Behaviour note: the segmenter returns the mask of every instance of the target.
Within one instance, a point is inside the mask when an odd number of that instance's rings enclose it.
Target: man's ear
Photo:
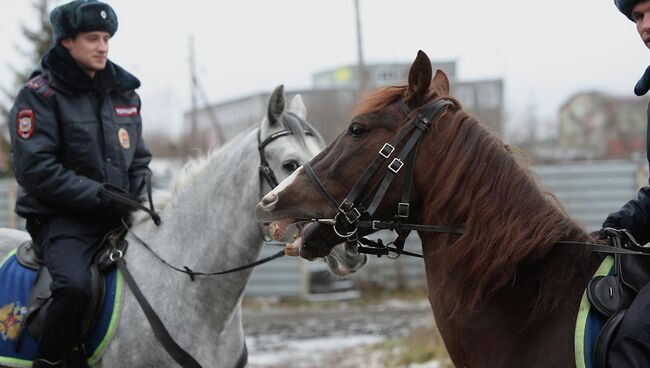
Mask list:
[[[72,48],[72,45],[74,41],[73,38],[67,38],[60,41],[60,42],[62,46],[69,50]]]

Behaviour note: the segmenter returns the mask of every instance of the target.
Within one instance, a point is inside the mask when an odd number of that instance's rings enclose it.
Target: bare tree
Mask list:
[[[41,58],[53,44],[53,37],[49,18],[50,8],[53,3],[53,0],[33,0],[31,5],[33,12],[28,22],[23,21],[20,27],[25,41],[15,43],[16,48],[23,57],[19,59],[26,62],[21,65],[10,65],[6,66],[14,73],[14,79],[12,87],[1,86],[0,90],[7,103],[0,103],[1,129],[7,129],[9,115],[9,111],[21,86],[27,82],[32,72],[39,63]],[[0,175],[4,176],[11,175],[10,167],[7,163],[9,155],[9,147],[6,134],[0,134]]]

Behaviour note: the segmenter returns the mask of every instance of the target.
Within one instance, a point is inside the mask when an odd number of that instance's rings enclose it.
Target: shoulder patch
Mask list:
[[[45,75],[41,74],[33,78],[26,83],[25,86],[26,87],[30,89],[36,90],[40,88],[48,83],[48,79]]]
[[[17,134],[22,138],[26,140],[31,137],[35,129],[35,115],[33,110],[29,108],[19,110],[17,114],[16,127]]]

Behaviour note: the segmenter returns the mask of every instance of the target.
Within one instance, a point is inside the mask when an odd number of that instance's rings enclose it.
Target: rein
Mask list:
[[[374,159],[357,181],[344,200],[339,204],[327,190],[315,173],[309,162],[305,163],[303,167],[309,181],[321,196],[336,213],[333,219],[311,219],[316,223],[331,226],[336,235],[345,240],[349,252],[373,254],[379,257],[394,252],[398,258],[401,254],[422,258],[422,255],[405,251],[403,249],[405,241],[411,231],[445,233],[463,235],[463,228],[408,223],[410,205],[409,201],[414,172],[415,160],[421,139],[431,125],[453,102],[446,99],[441,99],[434,102],[431,107],[420,110],[416,116],[407,121],[404,127],[388,142],[383,145]],[[619,238],[627,249],[586,242],[568,241],[556,241],[554,245],[580,246],[592,252],[608,254],[619,254],[643,256],[650,256],[650,244],[643,246],[639,245],[629,231],[608,228],[604,230],[609,237]],[[374,220],[373,216],[392,182],[404,165],[408,167],[400,201],[393,221]],[[395,150],[406,138],[410,133],[411,135],[403,147],[398,157],[394,157],[387,166],[386,172],[367,207],[363,207],[363,199],[369,191],[370,183]],[[385,230],[395,231],[399,236],[392,242],[385,245],[381,239],[373,240],[358,236],[358,229]],[[409,119],[411,111],[401,98],[398,103],[403,114]],[[395,247],[389,246],[395,243]],[[309,247],[307,242],[304,246]]]
[[[345,239],[349,251],[363,253],[383,255],[392,250],[399,255],[408,253],[403,250],[405,240],[411,231],[463,234],[462,228],[408,223],[410,208],[410,200],[416,156],[421,139],[435,121],[454,103],[447,99],[441,99],[434,102],[431,107],[420,110],[416,116],[410,119],[411,111],[404,101],[399,99],[399,107],[408,120],[404,127],[388,142],[383,145],[374,159],[357,181],[344,200],[339,204],[326,189],[308,162],[303,165],[306,175],[319,194],[336,213],[333,219],[312,219],[313,222],[331,226],[336,235]],[[379,206],[392,182],[405,165],[407,169],[406,178],[402,191],[401,200],[398,204],[394,221],[384,221],[372,218]],[[366,229],[379,230],[383,229],[397,231],[398,237],[393,243],[397,246],[392,249],[378,242],[357,235],[359,228]],[[410,133],[410,136],[397,156],[391,160],[383,177],[368,204],[365,208],[363,199],[369,191],[371,181]],[[410,253],[407,255],[422,256]]]
[[[124,259],[124,254],[116,242],[125,240],[111,239],[112,246],[109,255],[110,260],[115,264],[123,275],[127,284],[140,306],[150,324],[156,338],[170,356],[183,368],[202,368],[200,364],[188,353],[177,344],[138,286],[131,274]],[[150,208],[144,206],[127,192],[118,187],[108,184],[103,184],[100,189],[101,195],[123,204],[146,212],[158,227],[161,223],[161,219],[155,210],[152,198],[151,173],[147,172],[142,185],[146,185]],[[182,269],[169,263],[153,250],[150,245],[135,234],[127,223],[122,218],[122,225],[137,241],[164,264],[174,270],[188,275],[193,283],[196,276],[216,276],[240,271],[258,266],[285,255],[284,250],[267,257],[245,265],[222,271],[212,272],[195,272],[185,265]],[[261,129],[258,129],[258,149],[260,156],[260,194],[263,188],[263,177],[272,188],[278,185],[277,178],[268,164],[264,152],[264,147],[274,140],[281,137],[294,134],[291,130],[286,129],[275,133],[261,142]],[[244,341],[244,348],[236,364],[236,368],[245,367],[248,360],[248,352]],[[298,120],[303,128],[306,135],[315,135],[297,115],[292,117]],[[263,240],[270,244],[267,240],[263,235]]]
[[[169,263],[152,249],[151,246],[135,234],[129,226],[122,220],[123,225],[127,230],[140,244],[164,264],[175,271],[186,274],[190,277],[191,281],[195,281],[195,276],[216,276],[236,272],[255,267],[281,257],[285,255],[285,251],[283,250],[276,253],[270,256],[242,266],[240,266],[222,271],[208,272],[196,272],[185,266],[180,268]],[[269,243],[273,245],[283,246],[283,244],[277,243]]]

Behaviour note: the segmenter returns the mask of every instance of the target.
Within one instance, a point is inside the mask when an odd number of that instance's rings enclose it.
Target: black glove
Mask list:
[[[125,199],[139,203],[138,198],[118,187],[104,183],[97,193],[97,197],[100,203],[100,207],[106,211],[108,216],[124,217],[134,210],[134,206],[116,199],[114,196],[117,195]]]
[[[608,238],[607,234],[601,229],[601,230],[594,231],[589,234],[590,237],[598,243],[606,243]]]

